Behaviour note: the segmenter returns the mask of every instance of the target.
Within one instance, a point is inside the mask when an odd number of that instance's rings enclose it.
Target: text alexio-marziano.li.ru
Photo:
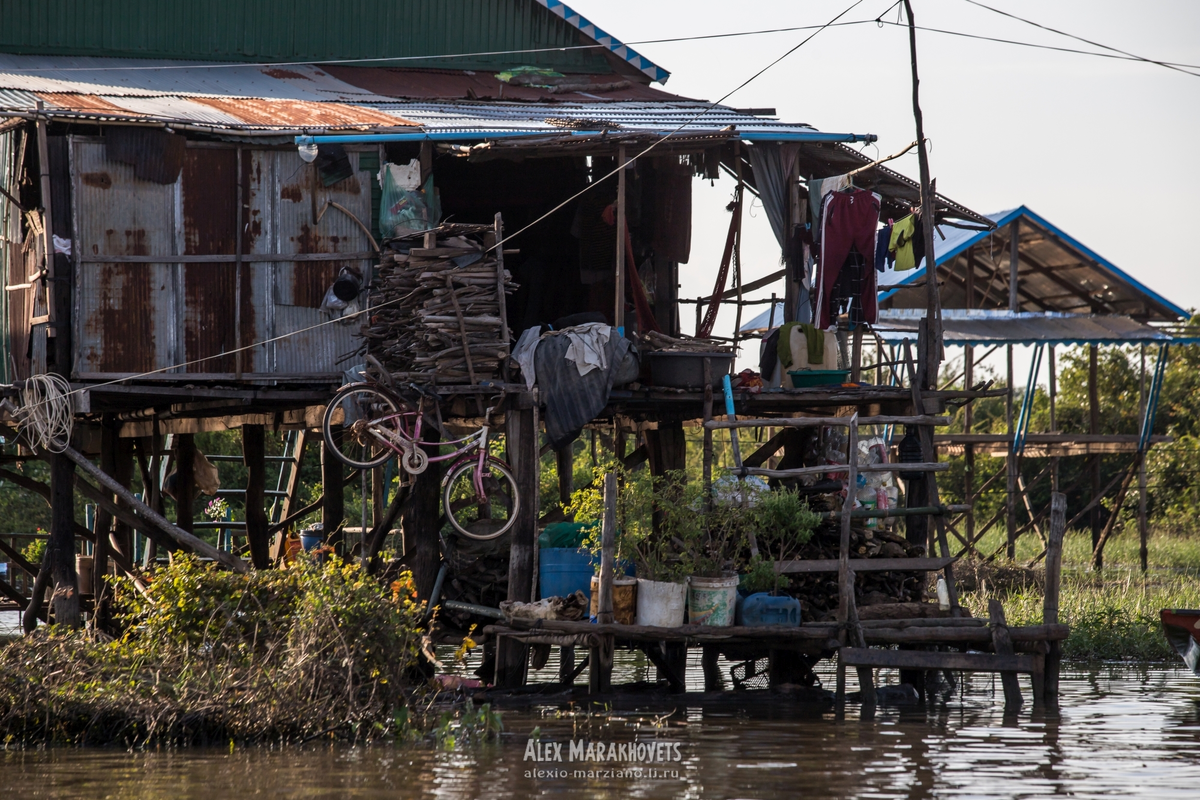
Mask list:
[[[594,762],[617,762],[646,764],[677,763],[683,760],[679,742],[661,741],[635,742],[595,742],[581,739],[564,742],[544,741],[528,739],[523,760],[541,763]]]

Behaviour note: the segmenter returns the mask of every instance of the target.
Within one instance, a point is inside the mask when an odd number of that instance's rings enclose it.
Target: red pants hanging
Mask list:
[[[865,190],[855,190],[849,193],[835,192],[825,197],[822,215],[821,247],[817,278],[817,325],[823,329],[828,328],[833,322],[832,290],[853,246],[864,259],[867,265],[873,265],[877,229],[880,216],[880,201],[874,194]],[[860,300],[865,321],[872,324],[876,321],[877,313],[874,269],[867,269],[862,293]]]

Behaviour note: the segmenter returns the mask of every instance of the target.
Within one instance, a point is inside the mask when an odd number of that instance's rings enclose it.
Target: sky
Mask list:
[[[1157,292],[1188,309],[1200,308],[1200,274],[1192,231],[1200,206],[1200,152],[1191,140],[1200,128],[1200,77],[1145,63],[1050,51],[917,31],[921,102],[932,173],[940,193],[984,214],[1025,204]],[[733,107],[775,108],[783,121],[810,124],[822,131],[877,134],[877,144],[860,146],[872,158],[893,154],[915,139],[907,28],[874,23],[881,14],[890,22],[904,21],[892,0],[863,0],[840,20],[867,22],[827,29],[724,102]],[[993,7],[1143,57],[1200,66],[1200,3],[1193,0],[982,0]],[[735,4],[697,0],[570,0],[571,7],[624,42],[825,24],[855,0],[743,0]],[[717,100],[812,33],[797,31],[697,41],[632,45],[672,74],[662,89],[687,97]],[[714,182],[694,180],[692,257],[681,269],[681,298],[711,294],[729,219],[724,209],[734,189],[729,177]],[[1099,49],[1004,17],[963,0],[911,0],[918,25],[1067,48]],[[747,205],[743,231],[744,281],[778,270],[779,250],[760,206]],[[888,165],[916,179],[918,170],[915,152]],[[716,332],[732,332],[732,308],[719,316]]]

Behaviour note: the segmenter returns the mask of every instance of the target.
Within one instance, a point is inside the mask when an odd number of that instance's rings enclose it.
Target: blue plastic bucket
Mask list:
[[[580,590],[587,596],[590,590],[590,581],[594,571],[592,564],[592,555],[588,550],[581,548],[541,548],[539,555],[539,591],[542,598],[558,596],[566,597]]]
[[[318,547],[323,543],[324,537],[323,533],[315,533],[301,532],[300,537],[302,546],[305,551],[311,551]]]

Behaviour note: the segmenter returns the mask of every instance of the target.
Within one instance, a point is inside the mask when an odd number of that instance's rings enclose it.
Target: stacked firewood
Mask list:
[[[648,351],[697,352],[731,352],[732,348],[729,344],[716,339],[700,338],[683,335],[675,337],[654,331],[647,331],[642,336],[643,348]]]
[[[421,380],[436,376],[439,383],[476,383],[497,378],[510,350],[510,334],[505,328],[505,300],[498,288],[502,281],[505,296],[517,288],[509,272],[499,266],[489,229],[482,226],[442,225],[433,241],[393,241],[381,258],[379,275],[372,288],[372,306],[378,307],[365,328],[369,354],[378,359],[398,380]]]
[[[922,600],[923,574],[914,572],[861,572],[856,575],[855,588],[856,603],[859,607],[884,603],[917,602]],[[785,593],[800,599],[805,620],[822,620],[835,614],[838,606],[838,580],[836,572],[789,574],[790,584]],[[924,547],[910,543],[902,536],[882,528],[872,529],[854,527],[851,531],[850,554],[851,559],[921,557],[925,555]],[[792,558],[799,559],[837,559],[839,555],[840,520],[832,519],[823,522],[806,545]]]

